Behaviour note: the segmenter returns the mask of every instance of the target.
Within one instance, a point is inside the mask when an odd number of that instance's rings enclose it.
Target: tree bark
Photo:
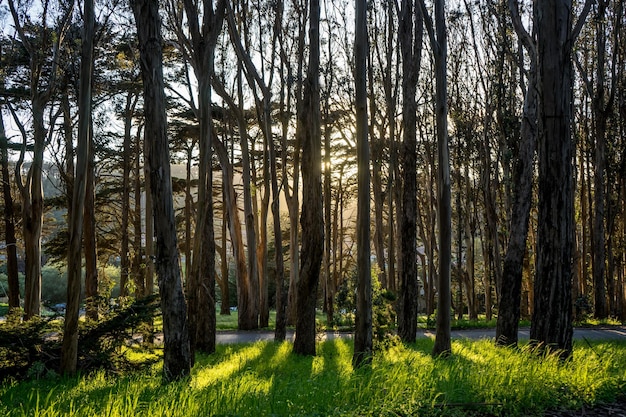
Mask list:
[[[144,110],[146,125],[146,140],[150,141],[149,163],[152,187],[151,191],[154,203],[154,214],[156,238],[156,268],[161,298],[161,307],[163,315],[164,351],[163,380],[167,382],[188,376],[192,359],[190,350],[186,307],[179,270],[176,228],[174,214],[168,141],[162,61],[162,42],[158,7],[159,3],[155,0],[136,0],[132,2],[138,33],[142,78],[144,86]]]
[[[537,78],[536,45],[530,36],[523,27],[519,15],[517,1],[509,0],[508,4],[518,36],[522,39],[530,56],[530,68],[525,95],[520,134],[521,141],[515,163],[513,178],[513,199],[511,211],[511,220],[509,241],[503,264],[502,287],[498,310],[498,314],[496,330],[496,344],[505,346],[518,344],[518,336],[523,268],[529,224],[534,168],[534,156],[536,148],[537,134]]]
[[[564,359],[572,354],[572,333],[571,272],[573,229],[573,196],[571,122],[572,71],[570,58],[572,37],[571,22],[572,0],[547,0],[537,3],[538,74],[539,100],[538,119],[539,193],[538,216],[537,260],[534,290],[534,309],[532,318],[530,338],[532,342],[544,348],[559,349]]]
[[[352,361],[354,369],[371,363],[373,351],[372,328],[372,292],[371,269],[370,232],[370,154],[368,138],[367,87],[367,67],[368,45],[367,22],[366,0],[356,0],[355,62],[356,120],[356,130],[358,177],[357,237],[357,292],[355,322],[355,332],[354,353]]]
[[[81,273],[82,259],[81,255],[83,234],[84,206],[87,187],[89,163],[89,151],[92,131],[91,124],[92,102],[91,82],[93,69],[93,45],[95,21],[94,0],[85,0],[84,5],[84,18],[81,55],[79,96],[79,109],[78,138],[76,170],[72,187],[71,214],[69,221],[69,232],[67,296],[61,357],[61,371],[65,374],[71,375],[76,372],[78,356],[78,325],[81,290]]]
[[[402,168],[402,216],[399,220],[401,229],[400,235],[401,243],[400,254],[401,266],[400,311],[398,315],[398,333],[403,342],[412,343],[416,341],[418,300],[417,261],[417,227],[416,223],[417,211],[417,176],[416,87],[420,69],[423,32],[423,16],[417,5],[413,0],[403,0],[401,4],[399,30],[399,40],[401,48],[403,77],[402,82],[403,100],[402,105],[403,123],[404,123],[401,160]]]
[[[319,37],[320,5],[319,0],[310,0],[309,38],[309,60],[307,74],[303,88],[303,100],[298,122],[302,136],[302,174],[303,180],[301,226],[302,230],[302,242],[300,254],[300,276],[297,285],[297,302],[296,335],[294,343],[294,352],[303,355],[315,355],[315,314],[317,299],[317,292],[323,254],[323,238],[324,240],[321,171],[320,93],[319,81],[320,41]]]
[[[435,0],[435,37],[431,36],[431,42],[435,56],[436,100],[436,126],[438,150],[438,171],[437,175],[438,193],[439,262],[437,315],[435,344],[432,353],[434,357],[451,353],[451,326],[450,322],[451,304],[451,246],[452,240],[451,211],[451,187],[447,120],[448,116],[447,95],[447,42],[445,18],[445,0]]]

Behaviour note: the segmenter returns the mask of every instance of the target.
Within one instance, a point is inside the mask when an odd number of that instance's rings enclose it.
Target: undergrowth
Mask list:
[[[289,343],[262,342],[244,345],[219,345],[214,355],[198,355],[191,377],[183,381],[162,385],[159,365],[148,370],[117,377],[102,371],[75,378],[56,377],[3,385],[0,389],[0,415],[12,416],[164,416],[387,416],[410,415],[430,416],[483,415],[542,415],[547,409],[562,408],[572,409],[614,400],[626,390],[626,342],[576,343],[573,358],[565,363],[552,356],[540,356],[523,345],[520,349],[496,348],[490,340],[475,341],[463,340],[453,342],[453,356],[435,359],[430,356],[433,342],[429,338],[408,346],[397,345],[376,355],[371,366],[354,372],[351,367],[352,345],[348,340],[337,339],[318,343],[318,357],[295,356]]]

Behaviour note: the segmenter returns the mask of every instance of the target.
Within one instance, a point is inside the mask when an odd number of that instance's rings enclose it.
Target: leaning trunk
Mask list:
[[[503,279],[498,310],[496,333],[496,343],[500,345],[516,345],[518,340],[518,329],[520,317],[520,308],[523,267],[530,214],[534,165],[533,160],[536,147],[536,119],[537,115],[536,84],[536,65],[532,62],[525,99],[521,130],[521,139],[514,172],[514,185],[509,242],[504,260],[502,279]]]

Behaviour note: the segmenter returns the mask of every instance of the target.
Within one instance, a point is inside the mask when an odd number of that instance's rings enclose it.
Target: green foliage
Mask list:
[[[49,335],[60,333],[61,329],[59,322],[43,318],[34,318],[26,322],[11,320],[0,325],[0,381],[10,378],[21,378],[29,374],[38,377],[43,374],[43,369],[51,369],[56,368],[55,357],[60,348],[58,339]],[[29,371],[32,367],[36,367],[33,371]]]
[[[1,272],[0,273],[0,297],[8,297],[8,277],[6,273],[6,266],[3,264],[4,268],[0,268]],[[23,296],[24,292],[24,275],[21,273],[19,273],[18,276],[20,291],[20,295]]]
[[[129,370],[136,367],[136,360],[128,359],[128,346],[132,344],[138,334],[144,333],[158,309],[158,301],[153,297],[136,301],[129,305],[113,309],[103,320],[96,322],[80,322],[79,335],[78,370],[91,371],[95,369],[105,369],[111,371]],[[61,348],[62,322],[58,320],[39,318],[35,318],[27,322],[9,321],[0,325],[0,382],[8,379],[39,378],[54,376],[59,366]]]
[[[60,264],[53,264],[44,266],[41,273],[42,275],[42,301],[48,305],[54,305],[60,303],[65,303],[67,298],[67,270],[65,266]],[[83,284],[80,288],[84,288]]]
[[[399,340],[394,331],[396,324],[396,316],[394,308],[394,304],[396,299],[395,294],[383,288],[382,287],[378,278],[379,272],[378,266],[374,265],[371,272],[372,286],[372,321],[374,348],[376,350],[384,350],[396,344]],[[353,327],[355,322],[356,303],[355,270],[350,279],[344,280],[340,286],[335,297],[336,307],[337,312],[334,317],[334,321],[332,325],[338,327]]]
[[[319,343],[317,357],[304,357],[292,354],[291,343],[262,342],[244,345],[218,345],[216,354],[198,356],[190,378],[163,386],[159,367],[121,376],[98,371],[83,377],[46,379],[4,385],[0,389],[0,415],[13,416],[45,415],[52,417],[68,415],[81,416],[241,416],[386,416],[409,415],[433,416],[494,415],[518,416],[542,415],[549,409],[574,409],[617,400],[626,385],[626,342],[595,343],[591,346],[576,344],[572,361],[564,362],[553,356],[538,356],[527,348],[515,349],[496,348],[491,341],[453,341],[454,356],[434,359],[430,355],[433,341],[427,339],[410,346],[394,346],[388,353],[375,356],[371,367],[354,371],[351,366],[352,346],[350,341],[336,340]]]
[[[583,322],[589,319],[593,310],[593,306],[590,295],[579,295],[574,302],[574,322]]]

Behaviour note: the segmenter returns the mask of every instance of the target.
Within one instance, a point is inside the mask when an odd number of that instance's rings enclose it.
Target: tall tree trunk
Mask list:
[[[401,229],[401,247],[400,251],[401,267],[401,278],[400,311],[398,315],[398,333],[404,343],[412,343],[416,341],[418,300],[417,261],[417,227],[416,223],[417,211],[417,173],[416,88],[421,62],[421,55],[423,31],[423,15],[419,10],[416,2],[412,0],[403,0],[401,3],[399,31],[399,39],[402,56],[402,71],[403,75],[402,86],[403,95],[402,110],[404,127],[403,132],[402,153],[402,216],[399,220]]]
[[[523,265],[525,255],[532,197],[532,187],[534,168],[534,157],[536,146],[537,97],[536,92],[536,67],[534,53],[532,53],[528,84],[525,96],[521,128],[521,141],[515,163],[513,182],[514,186],[509,241],[503,265],[503,280],[498,309],[498,314],[496,330],[496,343],[500,345],[516,345],[518,340],[518,329],[520,317],[520,311]]]
[[[34,138],[34,150],[32,163],[29,169],[28,179],[23,195],[23,231],[25,251],[25,290],[24,311],[26,320],[40,315],[41,303],[41,234],[43,222],[43,190],[42,181],[43,159],[46,137],[46,130],[44,126],[44,107],[40,99],[33,98],[32,103]]]
[[[357,368],[371,363],[373,350],[372,329],[372,295],[370,239],[370,155],[368,137],[367,88],[367,68],[368,44],[367,23],[366,0],[356,0],[355,56],[356,128],[358,179],[357,240],[357,296],[356,301],[354,354],[352,359],[353,367]]]
[[[273,229],[275,248],[275,262],[276,272],[275,276],[276,284],[276,308],[275,341],[284,341],[286,337],[286,325],[287,319],[286,315],[287,293],[287,289],[285,285],[282,233],[280,221],[280,198],[278,182],[278,176],[276,167],[277,163],[277,155],[276,148],[273,137],[269,137],[269,156],[272,196],[272,201],[271,206],[273,217]]]
[[[259,274],[256,254],[257,240],[256,231],[254,225],[255,214],[252,205],[252,188],[251,173],[252,165],[250,159],[250,153],[248,143],[249,138],[247,124],[243,115],[243,90],[241,72],[238,79],[239,112],[237,117],[240,136],[242,155],[244,214],[244,221],[246,234],[247,252],[247,283],[248,287],[247,291],[250,296],[247,307],[239,309],[240,328],[248,330],[258,328],[259,310],[258,302],[259,280]],[[243,67],[239,69],[243,72]]]
[[[292,184],[290,188],[287,181],[284,192],[289,214],[290,234],[290,250],[289,254],[290,264],[290,270],[287,311],[287,324],[295,324],[297,316],[297,284],[300,279],[300,262],[298,218],[300,211],[300,184],[302,135],[296,132],[295,143],[292,149],[293,156],[288,153],[288,131],[290,123],[290,114],[292,110],[290,80],[294,78],[294,75],[285,53],[281,53],[281,64],[287,65],[287,82],[283,82],[286,87],[286,105],[282,112],[282,145],[283,177],[288,179],[287,168],[290,155],[292,159]],[[298,15],[298,29],[297,70],[295,76],[298,80],[303,80],[303,69],[305,58],[306,21],[308,12],[305,7]],[[295,89],[296,105],[296,114],[301,113],[303,104],[302,95],[303,83],[298,82]]]
[[[178,21],[180,39],[185,38],[187,31],[191,34],[183,41],[183,45],[189,45],[189,54],[198,83],[198,102],[197,117],[200,125],[199,150],[199,171],[198,206],[191,271],[187,285],[189,297],[189,315],[191,348],[211,353],[215,350],[216,313],[215,308],[215,239],[214,232],[212,147],[217,140],[214,136],[212,117],[212,99],[211,84],[214,71],[214,59],[216,44],[223,25],[226,5],[226,1],[218,0],[214,9],[214,1],[204,0],[200,3],[189,0],[183,0],[186,20],[184,30],[182,18]],[[171,9],[177,9],[175,3]]]
[[[593,260],[592,269],[594,288],[594,316],[599,319],[603,319],[609,316],[609,309],[607,304],[606,265],[607,252],[605,246],[606,242],[605,229],[605,173],[607,168],[606,159],[606,136],[608,113],[605,109],[605,72],[606,50],[606,31],[605,24],[607,0],[599,0],[596,16],[594,22],[596,29],[596,52],[597,56],[596,87],[593,99],[593,109],[595,142],[594,161],[594,204],[592,237],[592,245],[594,249],[592,253]]]
[[[228,152],[222,141],[215,138],[214,143],[214,148],[221,164],[223,177],[222,181],[224,192],[224,203],[228,211],[229,231],[235,259],[235,271],[237,287],[238,326],[240,330],[248,330],[258,327],[258,322],[256,319],[251,322],[246,320],[253,316],[258,317],[248,310],[255,301],[249,290],[250,284],[246,264],[242,230],[234,184],[234,176],[232,163],[230,162]]]
[[[300,254],[300,274],[297,284],[297,302],[296,335],[294,343],[294,352],[303,355],[315,355],[315,314],[317,299],[317,294],[323,251],[322,243],[324,238],[321,173],[320,93],[319,82],[320,39],[319,35],[320,7],[319,0],[310,0],[309,39],[309,59],[306,79],[304,80],[302,105],[298,120],[299,133],[302,134],[302,171],[303,181],[301,222],[302,232],[302,244]]]
[[[162,42],[158,7],[159,3],[155,0],[134,0],[132,4],[136,22],[139,42],[141,70],[144,87],[144,110],[146,125],[146,140],[150,141],[149,163],[153,198],[156,241],[156,268],[161,298],[161,307],[163,316],[164,352],[163,380],[170,381],[179,379],[189,375],[192,358],[190,350],[186,306],[181,282],[174,211],[167,129],[162,61]]]
[[[530,67],[524,101],[520,132],[520,143],[516,156],[513,177],[513,200],[511,210],[511,220],[509,240],[504,260],[502,277],[503,281],[500,296],[496,332],[496,343],[505,346],[517,344],[518,336],[523,269],[529,223],[532,194],[532,187],[534,168],[534,156],[536,148],[537,134],[537,76],[536,45],[534,41],[524,28],[520,17],[516,0],[509,0],[508,5],[511,14],[514,27],[518,35],[530,56]],[[520,58],[520,71],[523,67],[522,56]]]
[[[530,338],[534,343],[546,348],[561,349],[561,356],[566,357],[572,353],[572,334],[571,271],[573,230],[573,195],[571,125],[572,72],[570,55],[572,45],[571,16],[572,0],[547,0],[537,3],[538,81],[539,102],[538,119],[538,134],[539,188],[537,258],[534,292],[534,309],[532,319]]]
[[[438,193],[439,262],[437,315],[435,344],[432,353],[434,357],[451,352],[451,328],[450,320],[451,298],[451,236],[452,232],[451,219],[451,189],[447,119],[448,115],[447,96],[447,42],[445,18],[445,0],[435,0],[435,37],[431,36],[431,43],[435,56],[436,100],[436,125],[438,149],[438,171],[437,175]]]
[[[64,324],[63,341],[61,355],[61,372],[72,375],[76,372],[78,356],[78,325],[81,290],[82,242],[83,235],[84,205],[88,179],[89,159],[89,151],[92,131],[91,126],[92,100],[91,84],[93,64],[93,46],[95,19],[94,4],[93,0],[85,0],[84,5],[84,18],[81,55],[81,62],[79,96],[79,109],[78,138],[76,170],[72,187],[71,214],[69,221],[69,243],[67,263],[68,263],[67,300]]]

